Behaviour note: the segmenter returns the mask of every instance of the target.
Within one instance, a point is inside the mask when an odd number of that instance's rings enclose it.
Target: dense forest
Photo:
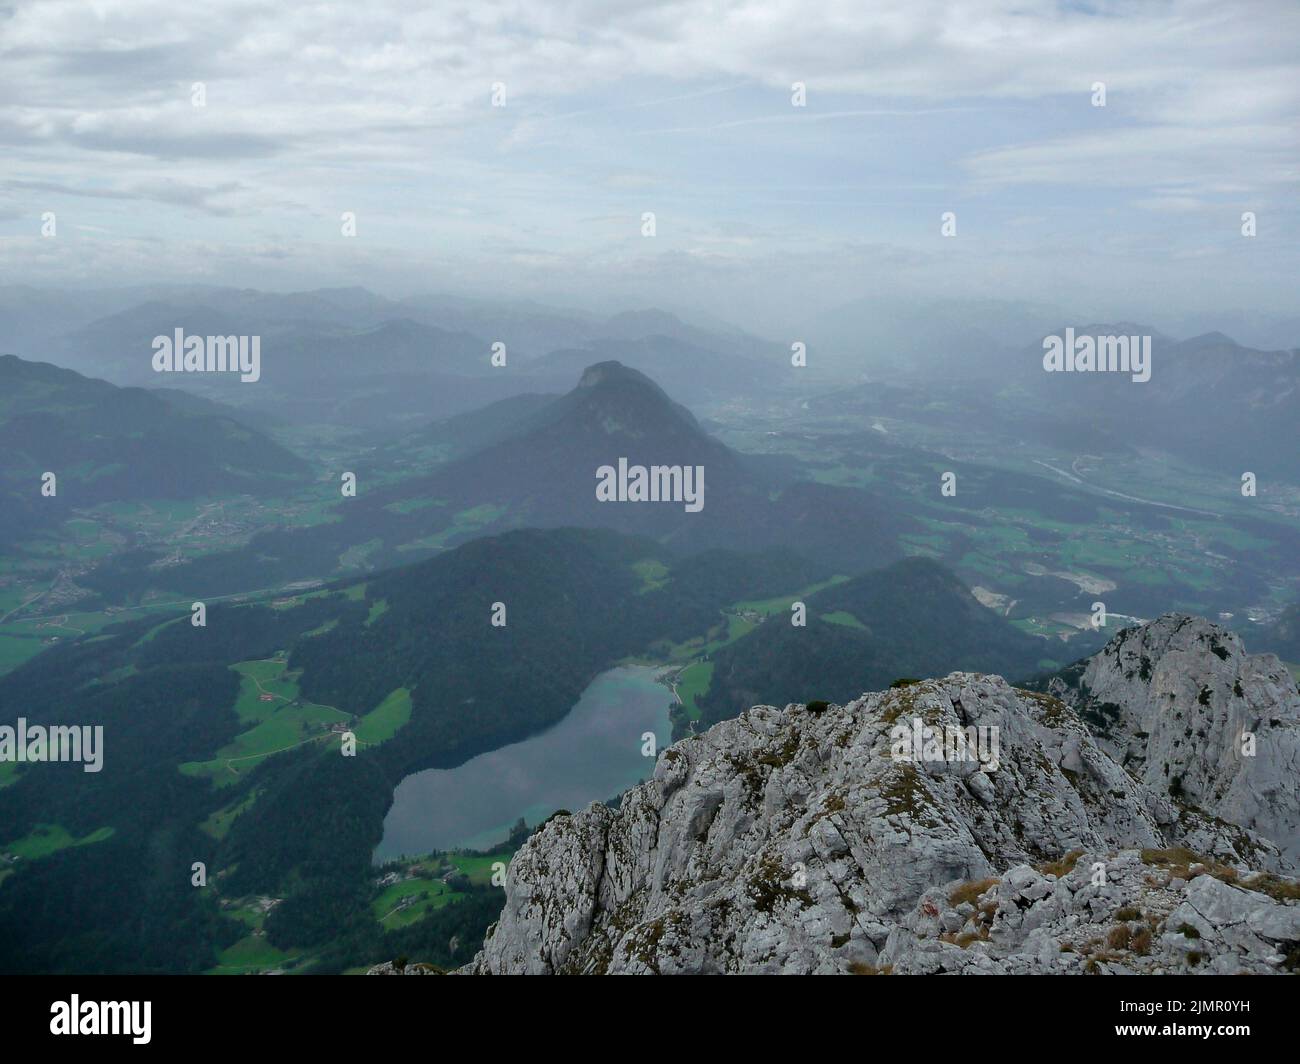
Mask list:
[[[273,494],[309,475],[308,464],[266,435],[237,420],[232,410],[176,393],[121,387],[49,364],[0,353],[0,449],[6,456],[0,471],[0,526],[5,542],[15,542],[37,529],[54,529],[78,507],[140,499],[177,499],[224,493]],[[59,471],[58,494],[46,497],[38,495],[43,472]]]
[[[807,597],[805,626],[797,626],[785,620],[764,624],[715,654],[711,688],[700,700],[704,725],[732,717],[759,701],[779,705],[816,699],[845,703],[866,691],[882,689],[899,677],[926,677],[961,670],[1001,673],[1015,680],[1056,664],[1045,656],[1051,648],[1041,639],[1029,636],[981,605],[949,571],[930,559],[916,557],[824,589]]]
[[[52,648],[35,663],[0,678],[0,700],[7,720],[104,725],[104,770],[96,775],[62,764],[25,765],[2,790],[0,850],[53,822],[77,839],[100,838],[10,867],[0,894],[0,959],[14,971],[202,971],[242,930],[223,914],[218,898],[263,894],[285,899],[265,924],[272,944],[322,948],[315,964],[333,968],[392,956],[394,934],[424,956],[440,956],[457,929],[483,928],[494,913],[490,899],[474,896],[429,918],[438,934],[416,925],[399,933],[382,930],[370,915],[371,859],[396,782],[413,770],[456,763],[554,724],[568,711],[592,677],[618,660],[703,633],[718,622],[720,608],[748,593],[776,594],[816,581],[825,571],[787,552],[746,556],[718,550],[680,562],[650,541],[603,531],[519,531],[475,541],[428,562],[304,595],[291,607],[212,604],[204,627],[193,627],[188,617],[130,622]],[[362,746],[354,758],[340,757],[338,742],[307,742],[263,759],[226,787],[180,770],[182,764],[207,761],[245,727],[235,711],[241,676],[229,666],[279,656],[296,679],[300,700],[359,718],[399,687],[411,690],[411,713],[395,740]],[[220,838],[200,828],[216,814],[239,809]],[[191,864],[207,865],[210,889],[191,887]],[[489,624],[494,602],[507,605],[505,627]]]
[[[632,657],[666,660],[671,647],[728,630],[724,609],[809,588],[807,627],[795,627],[780,613],[715,653],[713,686],[701,697],[702,725],[737,714],[755,703],[850,698],[904,675],[929,675],[966,667],[1028,676],[1046,647],[981,606],[952,574],[930,560],[913,559],[849,580],[784,549],[750,554],[718,549],[680,559],[656,541],[599,530],[520,530],[479,540],[412,566],[303,593],[271,605],[212,604],[202,628],[183,616],[128,622],[59,646],[0,679],[0,705],[34,723],[102,724],[105,770],[91,775],[76,765],[27,765],[5,783],[0,810],[0,849],[58,826],[74,843],[0,871],[0,965],[15,971],[204,971],[212,967],[216,953],[246,932],[227,912],[230,898],[280,898],[265,921],[265,940],[277,948],[311,952],[310,968],[335,970],[408,952],[454,963],[453,938],[466,950],[491,919],[500,893],[481,887],[399,932],[379,926],[369,906],[376,894],[372,859],[397,782],[420,768],[452,766],[558,723],[597,673]],[[286,713],[317,713],[264,755],[223,761],[267,698],[283,700]],[[327,722],[354,727],[395,694],[409,695],[409,715],[394,719],[346,758]],[[280,687],[250,689],[247,669],[256,666]],[[194,861],[209,870],[205,888],[190,885]],[[491,623],[496,603],[505,608],[502,626]]]

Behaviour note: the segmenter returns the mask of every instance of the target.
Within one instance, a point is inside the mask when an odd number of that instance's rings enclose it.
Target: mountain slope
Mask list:
[[[758,706],[662,753],[653,780],[626,793],[616,811],[600,804],[545,824],[518,852],[508,868],[505,908],[468,972],[1007,972],[1164,971],[1269,972],[1296,965],[1293,945],[1300,937],[1299,884],[1275,874],[1286,862],[1267,840],[1146,787],[1111,759],[1070,707],[1050,696],[1018,691],[996,676],[957,673],[833,706]],[[899,728],[961,729],[996,737],[978,758],[936,757],[899,744]]]
[[[271,493],[308,474],[307,464],[280,445],[212,404],[173,403],[163,393],[120,387],[57,367],[0,355],[0,447],[6,455],[0,486],[11,502],[4,528],[30,527],[54,517],[67,517],[69,508],[113,501],[196,497],[223,492]],[[57,496],[40,497],[40,477],[46,470],[57,474]]]
[[[788,355],[773,344],[762,360],[754,357],[734,354],[674,336],[650,335],[603,339],[583,347],[554,350],[528,364],[527,372],[562,377],[571,376],[599,359],[612,360],[652,376],[671,392],[696,399],[710,395],[733,397],[737,394],[777,387],[789,368]]]
[[[1247,655],[1238,635],[1202,619],[1170,613],[1149,624],[1118,633],[1100,653],[1044,682],[1043,689],[1063,699],[1088,721],[1103,748],[1153,791],[1174,796],[1232,823],[1252,829],[1269,838],[1295,859],[1300,853],[1300,695],[1288,670],[1271,654]]]
[[[460,458],[516,434],[520,426],[535,413],[556,400],[559,396],[548,393],[521,393],[470,411],[453,415],[406,433],[381,450],[379,459],[369,462],[376,470],[391,468],[395,463],[426,448],[441,452],[451,459]]]
[[[453,512],[487,505],[507,509],[511,524],[534,526],[576,525],[658,536],[679,532],[696,544],[690,525],[713,527],[765,503],[768,486],[747,462],[705,433],[688,410],[671,400],[655,383],[641,373],[611,362],[589,367],[571,392],[523,416],[513,432],[503,439],[436,470],[431,474],[375,493],[368,505],[386,506],[412,496],[442,499]],[[687,513],[684,499],[651,503],[597,500],[597,469],[617,465],[624,458],[629,465],[703,467],[703,510]]]
[[[898,557],[896,537],[903,524],[880,500],[863,491],[808,483],[790,484],[778,467],[733,451],[706,433],[692,414],[643,373],[612,361],[587,367],[576,387],[555,401],[523,414],[513,433],[427,475],[375,492],[364,505],[374,508],[395,507],[412,498],[437,499],[452,513],[486,506],[506,512],[501,527],[575,525],[651,535],[683,553],[718,547],[757,550],[778,546],[799,550],[811,558],[855,571]],[[600,501],[597,497],[597,469],[617,466],[621,458],[631,466],[703,467],[702,509],[687,511],[685,499],[668,502]],[[408,523],[414,527],[429,516],[414,513]]]
[[[1150,380],[1135,383],[1130,374],[1115,372],[1045,372],[1042,365],[1043,349],[1039,345],[1025,352],[1016,377],[1036,403],[1048,404],[1053,411],[1090,425],[1090,433],[1135,445],[1167,451],[1204,466],[1227,473],[1255,472],[1261,480],[1277,476],[1300,481],[1300,450],[1295,426],[1300,419],[1300,351],[1261,351],[1245,347],[1219,332],[1175,342],[1146,326],[1123,323],[1076,326],[1075,336],[1151,336]]]
[[[98,842],[11,864],[0,857],[0,971],[191,971],[211,968],[216,952],[245,933],[215,910],[211,899],[261,894],[286,899],[267,924],[268,942],[287,949],[320,951],[322,966],[337,968],[373,958],[383,937],[367,906],[374,889],[371,860],[396,783],[412,770],[459,765],[478,753],[527,737],[565,717],[593,677],[626,657],[699,635],[718,621],[720,607],[748,593],[776,595],[826,576],[795,555],[714,555],[678,564],[654,542],[598,530],[524,530],[475,541],[415,566],[262,605],[209,603],[205,627],[192,627],[186,615],[128,622],[54,647],[0,679],[0,725],[74,723],[104,726],[111,772],[84,774],[77,765],[31,764],[0,776],[0,856],[50,823]],[[207,862],[215,889],[204,895],[175,873],[197,859]],[[355,759],[342,757],[334,725],[355,727],[360,745]],[[506,604],[506,626],[491,625],[494,602]]]
[[[974,668],[1017,676],[1030,676],[1050,649],[1045,640],[1029,636],[978,602],[952,573],[928,558],[910,558],[808,596],[806,627],[794,627],[789,614],[773,616],[741,639],[715,653],[710,691],[699,700],[705,724],[728,718],[764,698],[781,704],[813,698],[844,702],[867,690],[884,687],[897,678],[945,674],[953,670]]]
[[[275,529],[257,534],[245,550],[210,554],[156,573],[146,569],[147,559],[101,574],[106,587],[148,586],[212,596],[335,574],[342,556],[364,544],[364,566],[375,571],[427,557],[474,538],[521,528],[588,527],[653,537],[680,558],[712,548],[756,552],[785,548],[837,572],[858,572],[900,558],[899,533],[916,526],[881,497],[855,488],[791,481],[784,463],[733,451],[704,431],[692,414],[643,374],[611,362],[590,367],[577,387],[556,399],[508,401],[484,409],[482,425],[464,428],[461,456],[424,471],[457,443],[445,434],[473,423],[472,417],[410,437],[411,447],[396,444],[359,462],[358,493],[332,508],[336,520],[303,529]],[[617,469],[622,458],[631,466],[679,468],[690,475],[696,489],[672,501],[602,501],[597,495],[598,469]],[[696,467],[703,467],[703,493],[699,494]]]

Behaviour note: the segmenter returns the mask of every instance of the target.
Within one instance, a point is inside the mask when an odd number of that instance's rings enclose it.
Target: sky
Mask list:
[[[431,291],[609,309],[658,305],[715,315],[759,332],[778,333],[841,303],[867,298],[945,296],[1042,302],[1113,320],[1220,307],[1295,314],[1300,261],[1300,4],[1236,2],[797,2],[321,3],[0,1],[0,283],[74,286],[186,281],[281,289],[360,284],[393,297]],[[1242,212],[1255,212],[1257,236],[1242,236]],[[356,216],[356,236],[342,234],[344,211]],[[941,233],[943,213],[955,214],[955,235]],[[46,212],[55,214],[55,235],[41,235]],[[806,106],[793,106],[793,85],[804,85]],[[642,234],[645,213],[654,213],[655,235]],[[1105,83],[1105,106],[1095,106],[1095,82]]]

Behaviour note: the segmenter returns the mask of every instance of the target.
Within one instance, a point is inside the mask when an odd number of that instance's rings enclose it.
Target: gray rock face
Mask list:
[[[1287,669],[1274,655],[1247,655],[1237,635],[1201,618],[1170,613],[1147,625],[1123,631],[1081,668],[1070,669],[1049,689],[1083,715],[1105,751],[1152,790],[1177,796],[1183,803],[1268,837],[1293,859],[1300,855],[1300,693]]]
[[[1276,971],[1296,960],[1294,881],[1249,871],[1283,867],[1278,850],[1255,832],[1193,809],[1146,781],[1150,758],[1136,775],[1122,768],[1065,702],[1048,694],[1018,691],[996,676],[956,673],[811,713],[801,705],[761,706],[664,751],[651,781],[626,793],[617,812],[601,805],[550,822],[527,841],[510,864],[503,913],[467,972],[600,973],[1141,970]],[[1267,666],[1248,667],[1242,655],[1243,702],[1262,711],[1270,691],[1285,705],[1289,695]],[[1261,824],[1296,798],[1294,777],[1278,802],[1258,797],[1251,815]],[[902,741],[924,728],[929,736],[953,737],[947,749]],[[1206,758],[1227,782],[1238,778],[1219,758]],[[1186,776],[1201,772],[1202,759],[1188,757]],[[1177,931],[1183,922],[1202,936],[1195,940]],[[954,740],[958,730],[973,743],[969,749]]]
[[[1170,973],[1271,974],[1294,970],[1300,962],[1300,886],[1295,880],[1267,875],[1242,875],[1233,868],[1211,864],[1198,874],[1178,865],[1189,855],[1179,850],[1121,852],[1084,854],[1055,866],[1016,866],[995,881],[947,885],[927,892],[893,930],[881,954],[880,966],[895,974],[1166,974]]]
[[[422,963],[414,963],[406,964],[400,967],[394,962],[387,962],[372,967],[364,974],[373,976],[412,975],[420,976],[441,974],[440,970],[430,965]]]

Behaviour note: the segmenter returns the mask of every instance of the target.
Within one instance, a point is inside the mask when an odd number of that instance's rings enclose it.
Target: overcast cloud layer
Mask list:
[[[0,283],[99,284],[182,279],[280,288],[359,283],[393,295],[432,290],[621,306],[699,307],[761,332],[789,328],[837,302],[890,292],[1028,299],[1127,317],[1221,306],[1283,312],[1294,307],[1300,160],[1300,4],[1279,2],[865,4],[861,2],[466,4],[310,4],[41,1],[0,5]],[[1241,236],[1241,212],[1257,212],[1258,237]],[[356,212],[358,237],[340,235],[342,212]],[[957,213],[957,236],[940,236],[942,212]],[[807,107],[791,107],[791,83],[807,84]],[[56,212],[58,236],[41,237],[41,215]],[[640,235],[645,211],[656,213],[657,236]],[[1092,106],[1093,83],[1105,82],[1107,106]],[[191,105],[193,83],[205,84],[206,107]],[[492,107],[493,84],[504,84],[506,106]]]

